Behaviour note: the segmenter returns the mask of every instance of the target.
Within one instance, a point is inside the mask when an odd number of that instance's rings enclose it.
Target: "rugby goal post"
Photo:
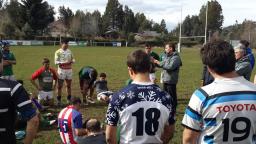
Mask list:
[[[195,38],[204,38],[204,45],[207,41],[207,28],[208,14],[208,2],[207,0],[206,9],[206,15],[205,20],[206,18],[205,23],[205,34],[200,36],[185,36],[187,37],[182,36],[181,30],[182,26],[182,5],[181,8],[181,13],[180,20],[179,35],[179,39],[178,48],[177,46],[179,54],[181,51],[181,41],[182,39]]]

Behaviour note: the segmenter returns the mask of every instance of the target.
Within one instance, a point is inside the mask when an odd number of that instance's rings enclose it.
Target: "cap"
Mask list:
[[[241,51],[245,51],[245,46],[243,44],[239,43],[238,45],[234,47],[234,51],[236,52]]]
[[[11,44],[7,41],[3,41],[2,43],[2,47],[5,47],[10,45]]]

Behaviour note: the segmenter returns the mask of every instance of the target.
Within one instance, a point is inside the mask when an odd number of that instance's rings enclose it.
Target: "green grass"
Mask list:
[[[108,86],[111,90],[116,91],[123,87],[126,80],[129,78],[127,70],[126,61],[126,57],[128,53],[137,48],[130,48],[100,47],[70,47],[70,48],[74,55],[76,61],[73,67],[73,77],[72,94],[75,96],[81,96],[79,88],[78,79],[78,73],[81,67],[88,65],[95,67],[99,72],[104,72],[107,74]],[[200,60],[199,52],[199,48],[182,49],[181,57],[183,65],[180,71],[180,75],[179,82],[177,86],[178,92],[178,104],[177,116],[176,129],[172,143],[176,144],[180,144],[181,142],[183,128],[181,126],[181,122],[185,108],[187,104],[190,97],[194,90],[200,86],[200,82],[202,69],[202,64]],[[53,63],[54,56],[54,52],[60,47],[56,46],[54,47],[52,46],[30,46],[14,47],[14,45],[11,49],[14,53],[16,57],[17,61],[17,65],[14,66],[14,71],[16,78],[24,80],[25,86],[27,90],[36,94],[36,89],[32,85],[29,80],[29,78],[34,71],[41,66],[41,62],[43,57],[48,57],[51,61],[51,65],[55,67]],[[52,144],[61,143],[60,140],[59,134],[56,127],[52,128],[46,129],[40,129],[34,142],[34,143],[39,144],[43,144],[48,143]],[[104,121],[107,105],[97,103],[96,105],[90,106],[82,109],[83,118],[94,117]],[[161,48],[156,48],[153,50],[160,54],[164,50]],[[55,113],[60,112],[60,109],[55,109],[51,110]],[[160,70],[158,70],[157,74],[158,80],[160,76]],[[65,90],[63,96],[65,102],[66,96]]]

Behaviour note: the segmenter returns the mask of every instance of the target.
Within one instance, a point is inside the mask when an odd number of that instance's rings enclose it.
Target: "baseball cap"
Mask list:
[[[241,51],[245,51],[245,46],[243,44],[239,43],[238,45],[234,47],[234,51],[236,52]]]

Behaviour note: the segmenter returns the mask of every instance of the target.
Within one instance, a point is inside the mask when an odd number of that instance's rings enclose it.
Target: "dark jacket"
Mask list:
[[[237,61],[235,65],[235,71],[241,76],[245,76],[243,77],[249,81],[250,81],[250,80],[252,69],[249,58],[246,56],[243,57],[238,60]]]
[[[163,83],[173,84],[177,84],[179,75],[179,70],[181,65],[182,67],[182,62],[180,57],[178,53],[176,52],[174,52],[170,55],[165,53],[161,55],[162,57],[161,56],[162,61],[161,61],[159,66],[163,69],[162,76]]]

